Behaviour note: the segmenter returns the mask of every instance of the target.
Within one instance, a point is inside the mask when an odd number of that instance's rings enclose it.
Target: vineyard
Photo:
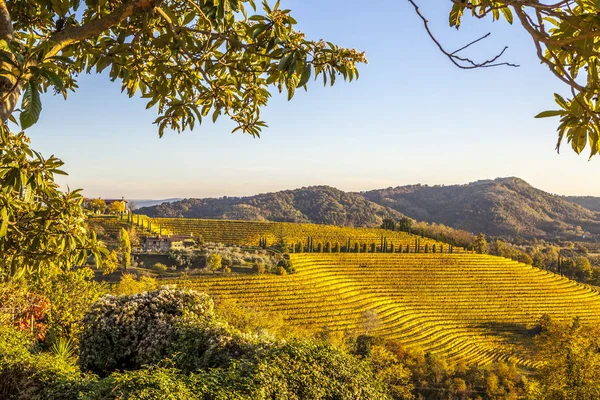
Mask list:
[[[430,253],[439,253],[462,252],[462,249],[437,240],[412,234],[375,228],[355,228],[326,225],[279,222],[243,221],[180,218],[151,218],[134,214],[131,218],[133,224],[163,234],[191,234],[207,242],[222,243],[230,245],[257,246],[267,247],[280,244],[288,246],[291,252],[351,252]]]
[[[397,340],[410,348],[418,347],[425,351],[446,356],[451,361],[464,361],[468,363],[487,364],[495,360],[508,360],[524,367],[536,367],[536,361],[531,352],[533,332],[544,313],[563,321],[578,316],[583,323],[600,323],[600,294],[585,286],[548,272],[504,258],[472,254],[291,254],[297,273],[290,275],[221,276],[170,282],[208,292],[217,299],[235,300],[249,307],[280,313],[291,324],[320,330],[362,333],[371,328],[370,333]]]

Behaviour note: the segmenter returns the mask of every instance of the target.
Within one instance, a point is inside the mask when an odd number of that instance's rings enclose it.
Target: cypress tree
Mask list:
[[[354,252],[357,253],[361,252],[360,251],[359,243],[357,242],[355,242],[354,248]]]

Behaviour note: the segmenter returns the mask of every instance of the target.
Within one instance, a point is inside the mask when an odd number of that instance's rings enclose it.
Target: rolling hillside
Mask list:
[[[583,323],[600,323],[600,295],[587,287],[554,274],[506,259],[487,255],[455,254],[291,254],[297,273],[292,275],[224,276],[168,282],[208,292],[217,299],[234,299],[247,306],[267,311],[281,313],[290,324],[331,331],[350,331],[365,333],[365,314],[376,312],[378,324],[369,323],[375,329],[370,332],[391,339],[396,339],[409,347],[418,347],[426,351],[446,356],[452,361],[462,360],[468,363],[488,364],[494,360],[510,360],[524,367],[535,367],[536,361],[530,351],[533,334],[538,320],[545,314],[564,320],[579,316]]]
[[[569,201],[580,205],[583,207],[595,212],[600,212],[600,197],[588,196],[566,196],[565,199]]]
[[[464,185],[440,186],[413,185],[354,193],[346,193],[332,187],[318,186],[238,198],[188,199],[156,206],[140,208],[136,212],[153,217],[175,217],[295,222],[370,227],[379,226],[385,217],[398,219],[404,215],[419,221],[442,224],[474,233],[482,232],[487,235],[513,237],[519,236],[551,239],[557,237],[573,240],[586,234],[600,235],[600,203],[594,198],[569,198],[551,194],[535,188],[519,178],[500,178],[493,180],[478,181]]]
[[[142,207],[135,212],[152,217],[175,218],[200,218],[265,221],[311,223],[348,226],[372,227],[381,225],[382,220],[387,217],[398,218],[403,217],[400,213],[394,210],[378,205],[367,200],[362,195],[355,193],[347,193],[328,186],[316,186],[312,187],[257,195],[250,197],[233,197],[198,199],[185,199],[177,202],[167,203],[152,207]]]
[[[289,223],[284,222],[243,221],[182,218],[150,218],[136,214],[133,218],[133,224],[158,233],[169,234],[186,234],[201,237],[204,242],[222,243],[230,245],[258,246],[261,240],[265,240],[267,247],[278,244],[295,245],[302,244],[306,247],[309,236],[315,245],[324,248],[327,244],[331,250],[335,246],[355,245],[380,247],[385,242],[386,246],[400,252],[400,246],[404,252],[408,245],[413,252],[415,246],[419,245],[424,252],[427,245],[427,251],[443,252],[451,249],[448,244],[428,238],[404,232],[391,231],[378,228],[355,228],[330,225]],[[463,251],[455,246],[454,251]]]
[[[600,217],[594,212],[567,200],[563,197],[551,194],[535,188],[519,178],[500,178],[493,180],[478,181],[466,185],[436,186],[412,185],[371,191],[363,193],[366,198],[378,204],[392,208],[414,219],[445,224],[457,228],[476,233],[481,232],[489,235],[508,236],[519,236],[543,238],[550,237],[577,237],[587,231],[593,234],[600,234]]]

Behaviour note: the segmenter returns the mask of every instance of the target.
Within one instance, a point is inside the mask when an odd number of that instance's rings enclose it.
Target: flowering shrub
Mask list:
[[[169,288],[162,288],[155,291],[128,296],[105,296],[95,303],[83,320],[84,330],[80,337],[80,357],[79,362],[82,368],[104,375],[118,369],[136,369],[146,364],[152,364],[168,356],[172,344],[179,335],[181,326],[213,318],[213,303],[208,295],[191,291],[182,291]]]

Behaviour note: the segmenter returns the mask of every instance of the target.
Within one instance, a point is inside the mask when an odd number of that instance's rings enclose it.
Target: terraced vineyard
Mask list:
[[[218,299],[235,299],[248,306],[268,311],[281,313],[290,324],[334,331],[356,331],[363,334],[365,312],[375,310],[381,323],[374,333],[390,339],[397,339],[409,347],[420,347],[425,351],[442,354],[452,361],[462,360],[469,363],[486,364],[499,359],[512,361],[524,367],[536,367],[531,352],[532,330],[543,313],[559,319],[571,319],[577,315],[585,323],[600,323],[600,295],[588,287],[560,276],[503,258],[477,254],[291,254],[297,273],[285,276],[219,276],[186,281],[186,285],[209,293]]]
[[[204,241],[234,245],[257,246],[263,238],[268,246],[275,244],[282,243],[290,245],[302,243],[306,246],[307,238],[311,237],[314,245],[321,244],[323,249],[328,241],[332,247],[337,245],[345,247],[350,239],[351,248],[358,243],[364,246],[375,246],[380,249],[382,239],[385,238],[388,249],[393,245],[397,252],[401,245],[404,252],[408,246],[410,252],[414,252],[417,240],[421,252],[425,251],[425,245],[430,253],[436,244],[436,252],[447,252],[451,249],[448,244],[404,232],[397,232],[375,228],[354,228],[325,225],[278,222],[244,221],[180,218],[153,218],[143,217],[143,221],[149,221],[155,229],[160,229],[165,232],[177,234],[191,234],[197,236],[201,236]],[[453,252],[462,252],[461,248],[453,247]]]

